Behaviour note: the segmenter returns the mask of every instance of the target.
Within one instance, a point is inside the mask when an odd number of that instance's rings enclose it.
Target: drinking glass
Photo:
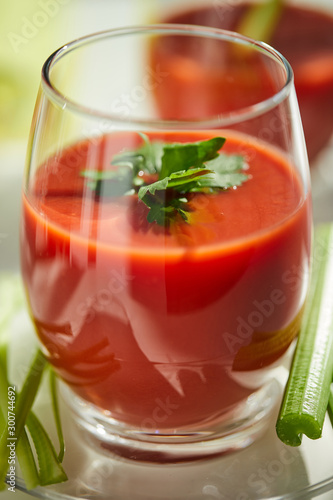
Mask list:
[[[186,25],[151,25],[112,30],[88,36],[65,45],[50,56],[43,66],[41,83],[33,119],[24,181],[21,232],[21,266],[30,310],[43,351],[61,379],[63,397],[84,435],[104,450],[137,460],[170,462],[199,459],[247,446],[274,424],[274,414],[281,395],[279,372],[286,363],[299,329],[308,282],[312,220],[308,164],[291,68],[283,56],[267,45],[227,31]],[[193,176],[190,183],[183,185],[185,175]],[[216,152],[206,152],[212,144],[218,145]],[[152,189],[146,186],[163,181]]]
[[[328,2],[307,4],[305,1],[296,3],[284,2],[280,12],[277,16],[277,23],[275,27],[268,27],[270,44],[285,56],[293,69],[295,86],[299,105],[310,165],[315,165],[324,149],[329,145],[333,131],[333,15]],[[199,5],[183,0],[181,10],[177,6],[172,9],[168,8],[168,15],[160,16],[161,22],[168,23],[192,24],[237,31],[244,29],[243,22],[249,11],[257,3],[244,0],[233,1],[217,0],[203,2]],[[215,106],[219,106],[218,99]],[[320,128],[316,125],[321,122]],[[266,27],[270,24],[266,21]]]

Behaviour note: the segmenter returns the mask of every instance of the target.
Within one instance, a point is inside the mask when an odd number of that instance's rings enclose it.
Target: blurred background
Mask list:
[[[229,10],[237,7],[243,0],[9,0],[0,0],[0,32],[1,36],[0,55],[0,269],[16,269],[18,265],[18,226],[20,207],[20,191],[30,124],[39,83],[42,64],[51,53],[66,42],[90,33],[115,27],[158,22],[169,19],[176,13],[195,9],[202,6],[210,7],[213,18],[218,18],[220,6]],[[316,220],[333,220],[333,149],[332,141],[311,161]],[[319,10],[328,13],[332,16],[332,39],[333,35],[333,0],[289,0],[288,3]],[[314,74],[318,76],[324,67],[331,78],[330,92],[333,97],[333,47],[330,57]],[[319,130],[322,126],[319,120],[314,126]],[[294,21],[293,26],[297,35],[298,25]],[[327,106],[332,108],[330,100]]]

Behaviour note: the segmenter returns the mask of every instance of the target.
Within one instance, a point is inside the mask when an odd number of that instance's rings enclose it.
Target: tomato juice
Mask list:
[[[178,222],[167,228],[147,221],[147,208],[134,194],[119,197],[97,196],[80,173],[84,169],[107,170],[114,154],[126,148],[132,151],[141,140],[137,133],[112,134],[78,143],[45,161],[30,179],[24,195],[22,226],[22,269],[32,316],[49,359],[60,375],[80,397],[96,405],[115,419],[150,431],[209,424],[222,416],[264,383],[269,370],[285,352],[298,332],[307,281],[311,233],[310,202],[295,169],[279,151],[239,134],[227,132],[223,152],[244,154],[247,160],[249,179],[242,186],[213,194],[196,193],[191,196],[191,223]],[[149,134],[152,141],[189,142],[207,139],[217,134],[202,132]],[[259,384],[248,384],[249,372],[259,375]]]
[[[333,133],[333,16],[317,9],[288,4],[284,6],[276,28],[268,43],[286,57],[293,69],[296,89],[303,125],[309,159],[313,160],[328,143]],[[226,55],[220,44],[211,42],[201,53],[195,46],[191,52],[191,40],[188,38],[187,51],[179,48],[180,44],[165,37],[155,44],[152,56],[158,60],[161,71],[169,72],[164,84],[156,88],[158,101],[163,117],[177,117],[178,113],[183,113],[183,109],[178,105],[182,102],[187,102],[190,109],[191,96],[186,97],[191,88],[196,97],[196,105],[192,107],[192,113],[196,111],[201,115],[210,116],[215,113],[225,112],[231,104],[230,96],[234,96],[238,104],[252,105],[249,99],[252,91],[251,76],[244,68],[243,74],[238,69],[233,79],[225,78],[225,65]],[[244,0],[233,5],[226,1],[185,10],[170,15],[162,21],[168,23],[197,25],[236,31],[243,16],[252,4]],[[256,83],[255,88],[261,92],[261,96],[254,94],[251,98],[257,102],[269,96],[269,91],[263,83],[262,87]],[[174,87],[173,95],[164,91],[164,86]],[[201,94],[195,91],[196,86],[201,88]],[[169,99],[165,101],[165,95],[169,95]],[[191,87],[187,84],[190,79]]]

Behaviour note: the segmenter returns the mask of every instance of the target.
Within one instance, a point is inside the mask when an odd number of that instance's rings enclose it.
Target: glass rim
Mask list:
[[[254,118],[267,112],[274,108],[286,99],[289,95],[294,82],[293,70],[289,62],[281,53],[265,42],[255,40],[233,31],[196,25],[163,23],[165,24],[152,24],[123,27],[106,30],[83,36],[63,45],[51,54],[43,64],[41,74],[41,85],[48,98],[62,108],[87,117],[106,120],[113,123],[137,125],[139,127],[172,128],[170,129],[185,128],[196,128],[200,127],[211,128],[229,126]],[[58,62],[69,53],[84,46],[110,38],[128,35],[145,34],[153,35],[162,34],[189,36],[197,36],[203,38],[212,38],[218,40],[230,42],[236,42],[241,45],[253,48],[264,53],[282,66],[286,73],[285,82],[275,94],[257,103],[226,113],[219,113],[210,117],[201,119],[174,120],[129,118],[112,113],[103,112],[89,107],[63,95],[52,82],[50,73],[54,66]]]

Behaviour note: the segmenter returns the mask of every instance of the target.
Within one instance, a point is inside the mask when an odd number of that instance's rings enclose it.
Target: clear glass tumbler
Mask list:
[[[64,383],[63,395],[78,422],[97,445],[130,458],[152,461],[178,461],[202,458],[246,446],[265,431],[282,392],[276,374],[298,333],[308,281],[312,221],[308,164],[290,64],[271,47],[227,31],[184,25],[152,25],[111,30],[79,39],[57,50],[45,63],[32,126],[24,183],[21,234],[22,271],[31,313],[46,356]]]

